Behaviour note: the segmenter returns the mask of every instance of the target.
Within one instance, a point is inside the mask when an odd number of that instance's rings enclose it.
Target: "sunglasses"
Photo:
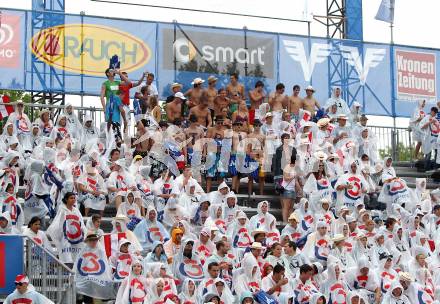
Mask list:
[[[19,282],[20,283],[15,282],[15,285],[18,286],[22,286],[27,283]]]

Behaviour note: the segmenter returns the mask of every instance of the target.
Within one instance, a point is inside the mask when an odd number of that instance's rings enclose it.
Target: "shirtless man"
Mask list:
[[[200,103],[200,97],[202,94],[203,90],[202,85],[205,81],[203,79],[199,78],[195,78],[191,84],[193,85],[193,88],[188,90],[184,95],[189,98],[187,104],[190,109]]]
[[[199,105],[195,106],[190,109],[189,115],[195,115],[197,118],[199,125],[206,128],[212,126],[212,121],[210,112],[208,106],[208,96],[207,91],[203,92],[200,98],[200,102]]]
[[[249,114],[249,120],[251,125],[252,125],[255,118],[255,110],[259,109],[260,105],[263,103],[265,96],[264,87],[264,83],[261,81],[257,81],[255,85],[255,89],[250,91],[249,92],[249,97],[251,105],[250,107]]]
[[[286,109],[288,104],[288,99],[287,95],[284,94],[285,88],[284,84],[280,83],[276,85],[276,91],[270,94],[269,99],[269,103],[272,112],[278,111],[282,111],[285,107]]]
[[[295,122],[299,120],[299,110],[303,108],[304,105],[301,97],[299,97],[300,90],[300,86],[298,85],[294,85],[293,88],[293,95],[289,97],[288,109],[288,113],[290,113],[295,121]]]
[[[303,108],[311,113],[312,116],[315,116],[316,110],[316,109],[320,109],[320,105],[317,100],[313,97],[313,93],[315,92],[314,88],[312,86],[308,86],[305,90],[306,92],[306,96],[303,100]]]
[[[191,162],[192,157],[193,153],[193,145],[194,147],[196,141],[204,137],[204,131],[202,127],[198,124],[196,115],[193,114],[189,116],[189,121],[190,123],[188,127],[184,130],[186,137],[186,139],[190,139],[187,146],[187,154],[188,164],[192,163]]]
[[[224,124],[228,124],[228,119],[223,120],[221,117],[216,117],[215,126],[208,128],[206,137],[214,139],[217,146],[217,150],[215,152],[210,150],[211,149],[206,149],[207,153],[203,153],[207,156],[205,157],[208,158],[214,159],[216,156],[214,165],[207,169],[206,179],[207,193],[211,191],[212,182],[212,178],[218,174],[217,170],[219,157],[221,152],[222,143],[224,136]]]
[[[143,119],[137,122],[137,131],[135,139],[135,143],[137,143],[133,146],[135,149],[133,156],[139,155],[143,157],[147,156],[149,150],[152,143],[148,135],[148,130],[146,129],[147,121]]]
[[[208,79],[208,87],[206,90],[206,91],[208,95],[208,108],[210,109],[211,113],[211,118],[214,118],[214,101],[218,94],[218,92],[216,88],[217,78],[214,76],[209,76]]]
[[[232,126],[232,146],[231,150],[229,170],[232,177],[232,189],[237,195],[239,192],[239,188],[240,184],[239,179],[239,173],[236,167],[237,154],[238,146],[247,137],[247,133],[243,129],[242,122],[234,122]],[[227,137],[226,133],[224,137]],[[244,158],[245,155],[241,156]]]
[[[265,182],[264,172],[261,172],[262,168],[261,167],[263,163],[263,157],[264,153],[263,153],[265,141],[265,136],[262,134],[261,129],[262,123],[258,120],[254,120],[254,127],[252,132],[248,134],[248,138],[253,138],[258,140],[256,145],[249,144],[246,149],[246,153],[248,154],[250,158],[258,162],[259,163],[259,167],[257,170],[259,185],[259,189],[260,195],[263,195],[264,187],[264,180]],[[251,173],[248,180],[248,193],[250,196],[253,191],[253,183],[254,181]]]
[[[182,110],[183,104],[186,100],[185,96],[180,92],[177,92],[174,97],[174,100],[166,105],[166,109],[167,119],[169,122],[173,122],[176,119],[180,119],[182,116]]]
[[[223,115],[222,114],[222,109],[226,107],[229,109],[229,106],[231,102],[229,98],[227,97],[227,93],[226,89],[222,88],[221,87],[218,91],[218,95],[217,96],[214,100],[214,110],[215,116]]]
[[[230,76],[230,83],[226,86],[227,96],[231,99],[231,103],[230,108],[231,113],[235,112],[237,110],[239,101],[245,98],[245,90],[244,86],[240,83],[238,81],[238,77],[237,73],[232,73]]]

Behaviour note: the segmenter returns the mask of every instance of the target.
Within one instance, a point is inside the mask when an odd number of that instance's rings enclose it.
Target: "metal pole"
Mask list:
[[[177,70],[177,62],[175,49],[173,49],[174,69],[174,82],[176,82]],[[177,31],[176,26],[177,20],[173,20],[174,32],[173,45],[174,47],[177,37]]]
[[[311,54],[311,42],[312,44],[311,39],[311,22],[309,21],[307,22],[308,34],[308,53]],[[312,75],[310,75],[310,85],[314,84],[313,83],[312,81],[313,81]]]
[[[393,120],[393,129],[392,136],[393,136],[392,140],[393,158],[396,159],[397,151],[398,147],[398,143],[396,140],[396,126],[395,99],[395,95],[394,74],[394,46],[393,27],[393,23],[390,23],[390,52],[391,76],[392,96],[391,96]]]
[[[248,50],[247,43],[247,27],[245,26],[243,27],[244,33],[244,49],[247,50]],[[245,67],[244,65],[245,74],[246,78],[248,75],[248,67],[247,60],[248,62],[247,53],[246,51],[245,56]]]
[[[85,12],[83,11],[80,12],[81,20],[81,107],[83,107],[84,91],[84,31],[83,27],[84,23],[84,18]]]

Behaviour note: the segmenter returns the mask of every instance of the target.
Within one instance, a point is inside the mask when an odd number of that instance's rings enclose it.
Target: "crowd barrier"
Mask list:
[[[59,304],[76,304],[76,294],[74,280],[74,272],[60,261],[57,258],[57,257],[46,249],[42,247],[30,238],[26,238],[25,245],[25,259],[26,273],[29,277],[30,283],[34,286],[36,290],[55,302]]]

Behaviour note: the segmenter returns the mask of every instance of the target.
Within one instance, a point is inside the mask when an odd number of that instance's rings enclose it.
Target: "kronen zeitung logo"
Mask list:
[[[256,64],[263,65],[265,64],[263,58],[265,50],[265,47],[258,47],[251,49],[226,47],[222,46],[214,46],[207,44],[199,46],[197,46],[201,54],[202,59],[211,62],[218,62],[227,63],[232,62],[235,60],[241,64]],[[194,59],[198,52],[194,44],[185,38],[180,38],[175,41],[173,45],[177,62],[186,63]]]
[[[47,64],[57,68],[72,72],[98,76],[102,76],[108,64],[109,60],[114,54],[118,55],[124,71],[129,72],[139,69],[149,61],[152,53],[150,48],[140,39],[128,33],[106,26],[90,24],[65,24],[41,30],[33,36],[29,44],[34,55]]]

